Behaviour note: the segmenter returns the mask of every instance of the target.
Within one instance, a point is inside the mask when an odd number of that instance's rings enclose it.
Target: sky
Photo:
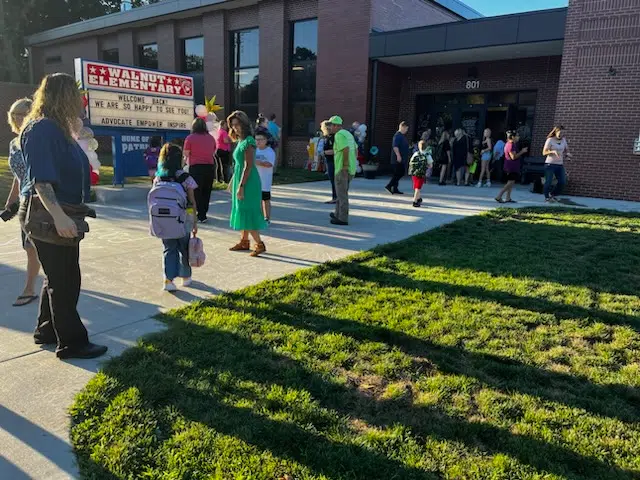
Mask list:
[[[546,9],[564,7],[568,6],[568,0],[530,0],[524,1],[502,0],[460,0],[465,4],[486,16],[492,16]]]

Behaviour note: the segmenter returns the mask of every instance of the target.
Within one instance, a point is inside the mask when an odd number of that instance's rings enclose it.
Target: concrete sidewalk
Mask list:
[[[214,192],[209,223],[200,229],[207,256],[207,265],[194,271],[194,285],[174,295],[162,292],[161,245],[159,240],[149,237],[144,203],[96,207],[99,218],[91,223],[91,232],[81,247],[83,282],[79,310],[94,342],[110,345],[110,356],[119,354],[143,335],[163,327],[151,318],[164,309],[285,275],[302,268],[337,259],[385,243],[396,241],[469,215],[500,206],[493,200],[498,188],[448,187],[428,186],[423,190],[424,208],[416,209],[411,206],[410,184],[406,179],[401,186],[408,195],[391,197],[384,190],[385,179],[371,180],[357,179],[352,185],[350,226],[336,227],[328,223],[331,206],[322,204],[328,199],[329,186],[326,182],[278,187],[274,189],[273,223],[265,235],[268,254],[258,259],[227,251],[237,240],[237,234],[228,229],[230,198],[226,192]],[[100,361],[58,361],[51,350],[33,345],[32,334],[38,305],[16,308],[9,307],[22,288],[26,259],[20,245],[17,221],[0,225],[0,304],[5,307],[0,317],[0,480],[76,478],[77,471],[68,436],[69,424],[67,410],[75,395],[99,369]],[[576,202],[588,207],[640,211],[640,203],[574,198]],[[543,205],[543,197],[520,189],[513,195],[519,206]]]

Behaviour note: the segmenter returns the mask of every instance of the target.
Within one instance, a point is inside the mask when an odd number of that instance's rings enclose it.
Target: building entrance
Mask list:
[[[517,130],[521,136],[521,145],[526,146],[530,145],[534,119],[537,91],[512,92],[501,92],[417,95],[416,100],[416,123],[414,131],[416,140],[429,128],[432,133],[432,138],[439,138],[444,130],[452,131],[458,128],[463,128],[472,138],[481,138],[484,128],[491,128],[493,140],[504,139],[507,130]]]

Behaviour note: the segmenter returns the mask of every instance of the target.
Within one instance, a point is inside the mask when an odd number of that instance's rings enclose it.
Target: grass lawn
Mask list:
[[[96,478],[277,478],[287,473],[294,478],[532,478],[637,478],[640,471],[640,329],[639,217],[617,213],[540,211],[531,210],[474,217],[392,246],[195,305],[165,317],[170,331],[151,337],[112,363],[80,395],[72,411],[74,418],[73,438],[84,476]],[[274,183],[296,183],[325,177],[305,170],[282,169]],[[0,157],[0,198],[5,198],[12,183],[6,157]],[[101,181],[110,185],[109,167],[103,167]]]
[[[13,176],[9,167],[8,161],[8,157],[4,156],[0,156],[0,203],[1,201],[0,210],[4,207],[5,202],[10,191],[13,180]]]
[[[72,410],[72,440],[85,478],[135,478],[296,479],[627,479],[640,477],[640,216],[610,212],[523,209],[502,210],[463,220],[399,243],[184,308],[164,316],[169,330],[149,337],[105,367],[77,398]]]

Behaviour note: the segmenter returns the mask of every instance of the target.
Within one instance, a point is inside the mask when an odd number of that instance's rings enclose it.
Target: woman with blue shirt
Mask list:
[[[58,73],[46,76],[34,96],[34,103],[21,135],[21,147],[27,170],[27,189],[30,195],[29,202],[39,201],[51,216],[58,236],[69,240],[79,236],[76,223],[65,212],[61,204],[76,206],[83,204],[89,193],[89,162],[81,148],[72,137],[72,127],[83,108],[82,99],[74,78],[70,75]],[[72,247],[32,239],[45,274],[37,326],[34,335],[35,344],[57,344],[56,355],[59,359],[78,358],[95,358],[106,353],[107,347],[90,343],[87,331],[82,322],[77,310],[81,281],[79,262],[79,242]]]
[[[4,208],[8,210],[20,200],[25,199],[28,194],[25,162],[19,144],[19,139],[15,138],[10,142],[9,159],[9,166],[14,178],[11,189]],[[21,229],[22,245],[27,255],[27,276],[24,289],[13,304],[14,307],[26,306],[38,298],[35,292],[35,283],[39,272],[40,266],[35,248],[26,237],[25,233]],[[32,102],[28,97],[15,101],[8,112],[8,122],[13,132],[18,135],[22,127],[23,123],[31,108]]]

